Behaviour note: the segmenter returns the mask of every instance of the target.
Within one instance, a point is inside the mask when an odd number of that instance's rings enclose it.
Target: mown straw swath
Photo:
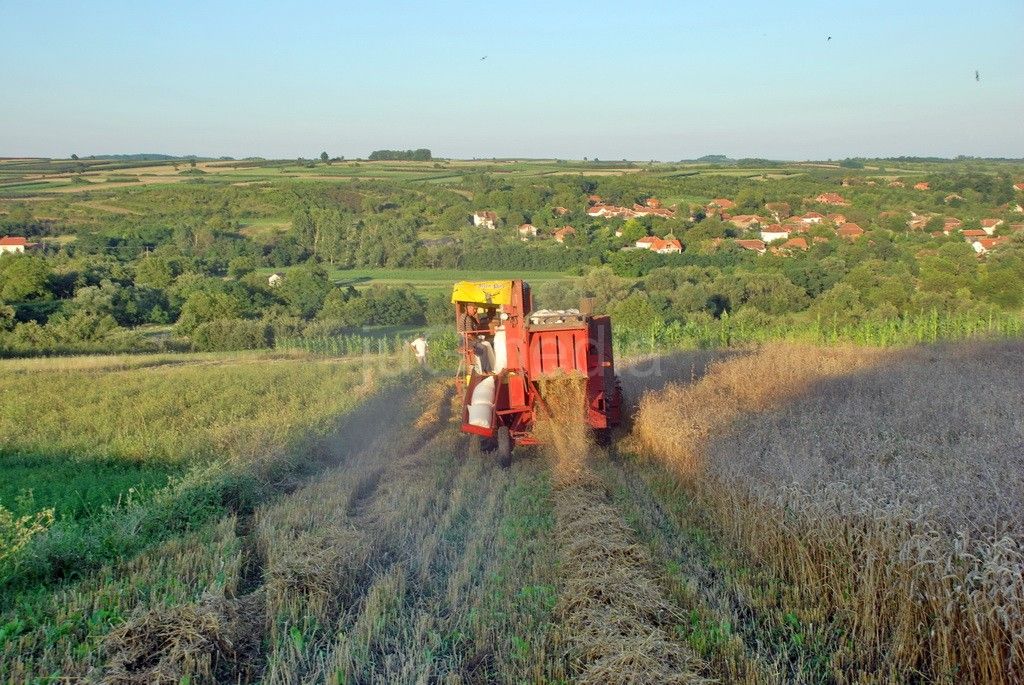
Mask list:
[[[611,502],[599,476],[587,464],[595,449],[584,416],[586,378],[574,376],[548,378],[541,386],[548,412],[538,421],[537,434],[547,446],[555,474],[556,537],[562,560],[562,580],[556,612],[562,644],[566,646],[570,672],[578,683],[701,683],[701,664],[684,644],[673,638],[672,629],[681,619],[679,612],[665,597],[653,573],[648,552],[633,540],[633,534]]]

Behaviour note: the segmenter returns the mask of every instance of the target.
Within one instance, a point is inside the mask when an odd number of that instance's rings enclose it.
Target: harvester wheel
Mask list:
[[[512,450],[512,441],[509,430],[507,426],[500,426],[497,431],[496,439],[497,441],[497,455],[499,463],[502,467],[507,467],[511,464]]]

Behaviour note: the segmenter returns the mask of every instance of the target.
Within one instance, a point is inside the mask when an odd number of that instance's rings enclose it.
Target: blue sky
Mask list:
[[[797,159],[874,155],[971,155],[1024,157],[1024,2],[1018,0],[959,2],[688,2],[278,2],[79,2],[0,0],[0,156],[159,152],[178,154],[283,157],[330,155],[365,156],[373,149],[429,147],[439,156],[468,157],[513,156],[672,160],[710,154]]]

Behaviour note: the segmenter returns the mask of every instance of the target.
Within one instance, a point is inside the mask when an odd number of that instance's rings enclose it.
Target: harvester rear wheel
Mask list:
[[[512,441],[508,426],[500,426],[497,431],[496,437],[497,445],[497,456],[499,463],[502,467],[507,467],[511,464],[512,450]]]

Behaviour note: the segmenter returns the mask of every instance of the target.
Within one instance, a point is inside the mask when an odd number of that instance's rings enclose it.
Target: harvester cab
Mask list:
[[[600,441],[621,421],[622,394],[614,369],[611,322],[607,316],[594,316],[586,300],[579,309],[533,311],[530,286],[522,280],[497,280],[493,281],[464,281],[455,284],[452,295],[460,341],[460,366],[457,378],[462,404],[462,432],[479,436],[486,443],[496,447],[500,461],[508,463],[514,445],[539,444],[534,429],[537,410],[546,411],[541,384],[546,377],[577,375],[585,384],[585,406],[580,407],[580,415],[596,432]]]

